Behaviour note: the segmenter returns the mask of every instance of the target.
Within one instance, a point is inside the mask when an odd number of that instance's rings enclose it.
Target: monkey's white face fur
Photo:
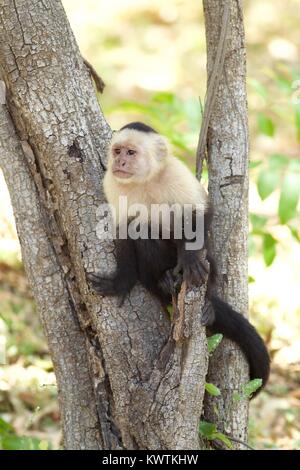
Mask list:
[[[160,172],[165,165],[169,153],[167,141],[161,136],[155,133],[146,133],[131,129],[124,129],[113,135],[109,151],[108,168],[111,172],[113,176],[119,183],[125,184],[136,183],[134,184],[144,183],[152,179],[156,174]]]
[[[207,204],[207,192],[187,167],[170,152],[167,140],[159,134],[144,132],[127,128],[116,133],[113,137],[109,150],[107,171],[105,175],[103,185],[107,201],[114,207],[117,220],[126,220],[128,213],[119,207],[120,197],[126,197],[129,208],[137,204],[142,204],[147,208],[149,215],[152,204],[166,204],[171,205],[175,203],[182,205],[187,204],[197,205],[203,207],[203,213]]]

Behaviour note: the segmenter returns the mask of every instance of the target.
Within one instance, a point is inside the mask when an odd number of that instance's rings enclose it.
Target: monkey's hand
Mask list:
[[[194,285],[198,285],[208,280],[209,273],[209,269],[204,259],[202,260],[201,252],[192,250],[188,251],[184,250],[181,254],[178,261],[178,266],[182,269],[183,273],[183,278],[186,282],[188,286]]]
[[[118,305],[121,306],[123,305],[126,295],[128,291],[128,286],[123,282],[116,277],[109,278],[105,278],[99,275],[88,273],[87,278],[88,283],[89,283],[94,291],[103,296],[112,296],[116,295],[120,296],[120,301]]]
[[[162,277],[159,282],[159,286],[166,295],[177,295],[180,289],[182,282],[182,275],[179,273],[175,273],[173,269],[171,269],[166,271]]]
[[[105,278],[99,275],[94,274],[92,273],[88,273],[87,276],[87,280],[88,282],[91,286],[94,291],[104,296],[115,295],[116,293],[115,285],[115,281],[114,278]]]

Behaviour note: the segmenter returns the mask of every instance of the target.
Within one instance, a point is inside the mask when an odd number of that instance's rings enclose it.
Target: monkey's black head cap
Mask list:
[[[157,135],[157,131],[153,129],[153,128],[141,122],[132,122],[122,127],[120,130],[129,129],[131,129],[146,133],[156,133]]]

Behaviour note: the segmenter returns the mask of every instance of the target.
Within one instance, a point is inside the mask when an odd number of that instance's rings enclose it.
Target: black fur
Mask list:
[[[157,131],[153,129],[153,128],[143,123],[139,122],[132,122],[122,127],[120,130],[129,129],[131,129],[146,133],[153,133],[157,134]]]
[[[117,270],[114,277],[108,279],[93,275],[88,276],[95,290],[102,295],[117,295],[121,297],[121,302],[138,281],[153,294],[159,298],[164,305],[168,305],[171,301],[171,295],[174,291],[174,282],[172,270],[180,263],[183,274],[188,283],[199,284],[202,280],[206,279],[208,274],[199,257],[199,252],[184,250],[184,240],[149,239],[126,240],[116,239]],[[214,260],[209,253],[207,257],[211,268],[208,282],[207,303],[203,317],[210,331],[220,333],[238,344],[248,360],[250,369],[250,379],[261,378],[264,386],[268,380],[270,365],[269,355],[262,339],[248,320],[219,298],[213,294],[216,271]],[[206,231],[205,242],[208,249],[208,231]],[[210,218],[209,214],[206,219]]]
[[[209,328],[212,333],[221,333],[226,337],[237,343],[245,355],[249,363],[250,379],[261,378],[263,386],[265,385],[268,379],[270,371],[270,359],[265,345],[262,339],[257,332],[254,327],[250,324],[248,320],[239,313],[233,310],[232,307],[223,301],[215,295],[211,295],[211,301],[215,316],[213,324]],[[254,396],[261,390],[259,390],[252,396]]]

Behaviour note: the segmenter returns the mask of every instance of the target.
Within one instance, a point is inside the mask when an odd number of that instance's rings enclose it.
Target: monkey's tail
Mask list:
[[[208,328],[215,333],[221,333],[226,337],[238,344],[238,345],[245,355],[249,363],[250,375],[250,380],[257,378],[262,379],[262,387],[255,392],[253,396],[257,394],[266,383],[268,379],[270,371],[270,358],[266,347],[262,339],[254,327],[249,322],[247,319],[237,312],[229,305],[216,296],[212,295],[211,300],[215,315],[214,323]]]

